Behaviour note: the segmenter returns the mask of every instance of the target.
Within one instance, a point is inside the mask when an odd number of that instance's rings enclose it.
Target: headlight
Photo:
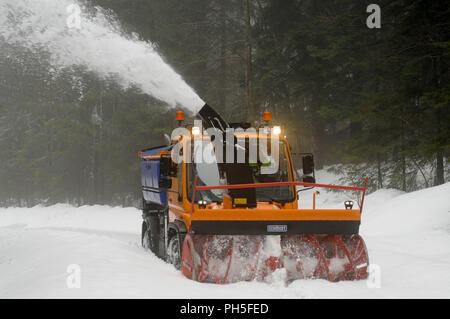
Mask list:
[[[192,133],[195,137],[196,136],[200,135],[200,127],[192,127]]]
[[[352,209],[354,203],[352,202],[354,201],[349,200],[344,202],[345,208],[345,209],[350,210]]]
[[[276,135],[280,135],[281,131],[281,127],[279,126],[274,126],[272,129],[272,134]]]

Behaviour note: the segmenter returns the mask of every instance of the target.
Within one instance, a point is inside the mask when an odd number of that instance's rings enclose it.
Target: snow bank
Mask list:
[[[135,208],[130,207],[126,208],[96,205],[76,207],[66,204],[59,204],[48,207],[38,206],[30,208],[0,208],[0,227],[11,226],[23,226],[29,228],[63,228],[67,230],[75,230],[79,229],[127,233],[135,233],[141,229],[141,211]]]
[[[362,230],[365,234],[384,236],[417,234],[432,231],[450,231],[450,182],[443,185],[405,194],[395,190],[390,190],[388,194],[385,190],[377,191],[367,197],[367,210],[363,212],[364,216]]]

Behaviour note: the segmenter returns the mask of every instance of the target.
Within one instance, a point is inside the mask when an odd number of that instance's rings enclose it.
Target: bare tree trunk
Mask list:
[[[219,100],[220,106],[223,110],[227,110],[226,103],[226,96],[227,92],[226,88],[227,82],[227,72],[226,49],[227,33],[226,21],[225,2],[220,0],[220,13],[221,27],[220,50],[220,73],[221,75],[219,79]]]
[[[381,160],[379,152],[377,155],[377,167],[378,187],[379,189],[383,188],[383,181],[381,169]]]
[[[405,138],[404,125],[402,121],[401,130],[401,155],[402,175],[402,190],[406,192],[406,165],[405,146]]]
[[[442,137],[442,119],[441,121],[442,115],[439,109],[436,113],[437,119],[437,133],[437,138],[436,145],[437,143],[436,160],[436,169],[435,186],[439,185],[444,184],[444,152],[442,146],[446,144]]]
[[[436,173],[435,186],[444,184],[444,153],[442,149],[443,148],[439,148],[436,155]]]
[[[247,92],[248,114],[248,119],[253,125],[255,120],[255,110],[253,98],[253,81],[252,58],[252,36],[251,31],[250,8],[250,0],[245,0],[245,11],[246,33],[246,82]]]
[[[320,104],[321,102],[319,97],[321,93],[319,90],[313,90],[311,98],[311,108],[309,117],[310,121],[310,131],[312,134],[311,146],[310,149],[314,153],[315,161],[315,169],[322,169],[324,165],[326,156],[324,142],[325,138],[324,133],[324,121],[322,117],[317,113],[320,108]]]

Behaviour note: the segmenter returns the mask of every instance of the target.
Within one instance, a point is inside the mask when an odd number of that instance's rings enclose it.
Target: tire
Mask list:
[[[157,215],[150,215],[142,224],[142,228],[141,239],[142,245],[145,249],[149,250],[155,254],[155,255],[159,256],[159,219]]]
[[[165,216],[165,211],[164,207],[158,205],[153,203],[149,203],[143,198],[143,217],[145,225],[142,226],[142,243],[143,247],[151,251],[158,257],[164,260],[166,256],[165,237],[165,232],[164,228],[163,219]]]
[[[178,270],[182,269],[181,268],[181,248],[180,241],[179,237],[177,233],[174,233],[170,238],[168,243],[167,254],[167,262],[174,265],[174,267]]]
[[[145,221],[142,222],[141,233],[141,243],[142,247],[147,248],[148,240],[148,236],[146,236],[147,229],[147,225]]]

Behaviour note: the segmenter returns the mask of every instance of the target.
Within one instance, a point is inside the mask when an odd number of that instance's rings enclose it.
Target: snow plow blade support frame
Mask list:
[[[357,187],[336,185],[322,184],[299,182],[280,182],[266,183],[244,184],[225,185],[205,186],[197,186],[198,178],[199,176],[195,175],[194,179],[190,213],[189,216],[189,220],[191,225],[192,220],[192,216],[194,212],[195,208],[195,203],[196,195],[197,191],[206,190],[232,189],[247,188],[271,187],[278,186],[295,186],[316,187],[336,189],[358,191],[363,192],[359,211],[359,216],[363,215],[362,214],[364,201],[368,180],[368,176],[365,179],[364,187]],[[321,211],[314,208],[313,211]],[[298,212],[302,211],[297,209]],[[190,231],[190,225],[188,231]],[[322,216],[318,216],[319,218]]]

